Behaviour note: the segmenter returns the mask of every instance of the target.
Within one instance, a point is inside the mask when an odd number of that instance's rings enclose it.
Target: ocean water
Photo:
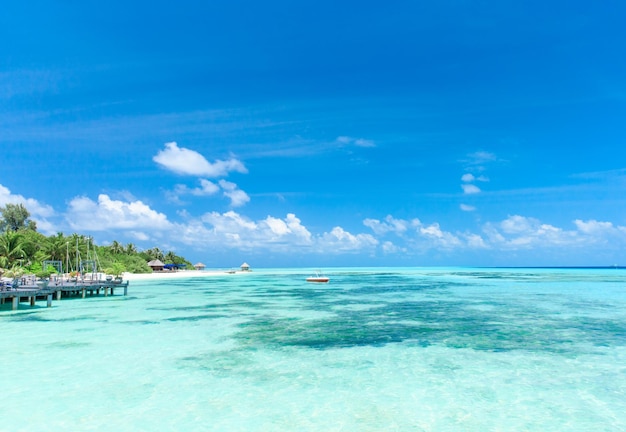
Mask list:
[[[626,270],[615,269],[326,268],[330,284],[305,283],[309,269],[256,270],[251,273],[170,280],[131,282],[128,296],[65,299],[46,309],[44,300],[32,308],[23,302],[15,313],[5,303],[0,310],[0,347],[1,371],[0,431],[543,431],[626,431]]]

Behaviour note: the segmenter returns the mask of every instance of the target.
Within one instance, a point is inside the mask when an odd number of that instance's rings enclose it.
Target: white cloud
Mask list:
[[[482,175],[478,177],[477,177],[470,173],[465,173],[461,178],[462,182],[469,183],[477,181],[484,182],[488,182],[489,180],[486,176]]]
[[[430,249],[440,249],[445,250],[480,247],[484,247],[484,244],[479,241],[480,237],[469,234],[462,235],[458,235],[442,230],[438,223],[434,223],[427,226],[423,224],[420,220],[416,218],[409,220],[397,219],[390,215],[388,215],[383,222],[375,219],[365,219],[363,223],[373,231],[378,236],[383,236],[389,233],[395,234],[403,238],[411,247],[413,251],[422,251]],[[388,252],[393,249],[390,245],[383,243],[383,251]],[[395,246],[400,251],[408,252],[410,248],[402,248]]]
[[[190,188],[182,184],[175,185],[174,191],[166,191],[165,193],[168,201],[180,205],[184,204],[180,196],[191,195],[201,197],[214,195],[221,190],[223,191],[223,195],[231,200],[231,206],[238,207],[243,205],[250,201],[249,196],[234,183],[224,180],[220,180],[217,184],[205,179],[199,179],[200,187]]]
[[[374,141],[365,139],[356,139],[354,142],[355,145],[359,147],[375,147],[375,145]]]
[[[31,215],[33,220],[37,220],[37,218],[44,218],[53,216],[55,213],[51,206],[43,204],[36,200],[31,198],[26,198],[21,195],[12,194],[9,189],[0,184],[0,206],[4,206],[7,204],[22,204],[28,211]]]
[[[206,158],[196,151],[184,148],[179,148],[176,142],[170,142],[165,144],[165,148],[159,151],[153,158],[156,163],[169,170],[178,174],[212,177],[219,177],[228,175],[228,173],[234,171],[242,173],[248,172],[243,163],[236,159],[232,158],[226,161],[221,160],[211,163],[205,159]]]
[[[335,227],[329,232],[314,236],[309,231],[294,214],[289,214],[284,218],[269,216],[262,220],[254,221],[233,211],[221,214],[217,212],[206,213],[200,220],[192,222],[186,225],[183,231],[182,239],[186,244],[208,246],[221,249],[261,250],[288,253],[306,253],[304,251],[328,254],[336,254],[347,252],[373,251],[378,244],[378,240],[368,234],[353,234],[340,227]]]
[[[231,205],[234,207],[238,207],[243,205],[250,201],[249,197],[243,190],[239,189],[235,183],[229,182],[224,180],[220,180],[219,184],[223,190],[224,196],[228,197],[231,201]]]
[[[355,235],[350,233],[339,227],[334,227],[330,233],[324,233],[321,237],[320,249],[328,253],[351,252],[357,252],[369,249],[373,249],[379,242],[372,235],[366,234],[359,234]]]
[[[199,196],[213,195],[219,191],[219,187],[210,181],[205,179],[200,179],[200,188],[193,189],[191,193],[194,195]]]
[[[199,179],[200,186],[195,188],[190,188],[185,185],[181,184],[176,184],[174,191],[169,193],[172,201],[180,203],[179,196],[182,195],[207,196],[216,194],[221,189],[216,184],[208,180],[204,179]]]
[[[400,252],[400,248],[389,241],[386,241],[382,243],[381,248],[384,254],[392,254]]]
[[[308,251],[313,244],[313,236],[294,214],[289,214],[283,219],[269,216],[265,219],[256,222],[233,211],[221,214],[217,212],[206,213],[198,220],[189,222],[182,230],[182,241],[187,244],[194,245],[209,246],[218,249],[229,249],[258,250],[284,252],[288,252],[297,247],[300,252],[304,246]]]
[[[446,232],[441,229],[438,223],[430,224],[432,225],[420,227],[418,232],[423,237],[429,240],[432,246],[439,247],[446,249],[451,249],[463,246],[461,240],[456,236],[449,232]]]
[[[496,155],[490,152],[484,151],[478,151],[468,155],[467,163],[471,165],[481,165],[489,162],[493,162],[497,160]]]
[[[579,231],[582,233],[590,235],[599,234],[605,235],[606,234],[615,234],[618,232],[623,232],[624,228],[622,227],[616,228],[612,223],[608,222],[601,222],[594,220],[590,220],[586,222],[578,219],[574,221],[574,222]]]
[[[580,235],[580,231],[567,231],[557,227],[548,224],[542,223],[537,219],[518,215],[514,215],[496,224],[488,223],[483,227],[483,231],[493,246],[500,249],[528,249],[559,246],[558,247],[579,245],[586,241]]]
[[[26,198],[21,195],[12,194],[10,190],[4,186],[0,184],[0,206],[3,207],[7,204],[22,204],[30,214],[30,219],[36,223],[38,230],[48,235],[56,233],[57,229],[56,225],[48,220],[56,215],[54,209],[50,206],[39,202],[39,201],[32,198]]]
[[[339,136],[336,140],[337,143],[343,146],[348,145],[353,145],[359,147],[366,147],[370,148],[376,146],[374,141],[366,139],[360,138],[355,138],[347,136]]]
[[[394,233],[399,236],[402,236],[410,228],[422,225],[419,219],[415,219],[408,221],[394,218],[390,215],[385,217],[384,222],[374,219],[364,219],[363,224],[371,229],[377,235],[384,235],[390,232]]]
[[[481,189],[476,186],[472,184],[462,184],[461,186],[465,194],[476,194],[481,192]]]
[[[114,229],[131,230],[165,230],[172,227],[166,216],[152,209],[141,201],[129,201],[113,200],[106,194],[99,194],[97,202],[85,197],[76,197],[69,202],[66,218],[71,228],[77,230],[101,231]]]
[[[128,235],[138,241],[146,241],[150,239],[150,238],[145,232],[137,231],[130,231],[129,230]]]
[[[476,207],[474,206],[464,204],[460,204],[460,209],[463,211],[468,212],[472,212],[476,210]]]
[[[482,249],[490,247],[485,243],[484,239],[480,236],[480,235],[472,233],[467,233],[462,236],[465,238],[466,243],[469,248],[476,249]]]

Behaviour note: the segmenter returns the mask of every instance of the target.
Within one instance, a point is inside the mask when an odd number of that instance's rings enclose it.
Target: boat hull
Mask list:
[[[325,283],[329,282],[329,278],[327,277],[309,277],[305,279],[308,282],[321,283]]]

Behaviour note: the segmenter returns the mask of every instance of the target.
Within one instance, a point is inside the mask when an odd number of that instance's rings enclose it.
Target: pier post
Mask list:
[[[30,296],[29,299],[30,306],[35,306],[35,296]]]
[[[104,295],[105,297],[108,296],[108,287],[104,287]]]
[[[47,307],[51,307],[52,303],[52,296],[53,298],[52,294],[48,294],[47,297]]]
[[[83,299],[86,298],[86,289],[84,286],[82,289],[82,297]]]
[[[60,289],[56,291],[56,294],[57,300],[61,300],[61,296],[62,290]]]
[[[124,287],[124,296],[128,295],[127,294],[128,289],[128,285],[127,283]]]
[[[19,295],[16,295],[16,296],[12,298],[12,310],[17,310],[18,308],[19,299]]]

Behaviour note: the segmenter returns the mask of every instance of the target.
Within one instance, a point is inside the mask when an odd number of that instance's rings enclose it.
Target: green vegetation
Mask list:
[[[4,276],[13,277],[27,273],[35,274],[39,277],[44,278],[58,272],[58,264],[49,262],[59,261],[65,273],[76,273],[81,262],[95,262],[98,270],[117,277],[124,272],[137,273],[150,273],[151,269],[146,263],[157,258],[165,264],[184,264],[189,268],[193,268],[192,263],[170,251],[165,254],[157,247],[140,252],[132,242],[124,246],[116,240],[107,246],[96,246],[90,237],[74,233],[66,236],[62,233],[46,236],[38,232],[35,223],[29,220],[30,214],[23,205],[8,204],[0,209],[0,271]]]

